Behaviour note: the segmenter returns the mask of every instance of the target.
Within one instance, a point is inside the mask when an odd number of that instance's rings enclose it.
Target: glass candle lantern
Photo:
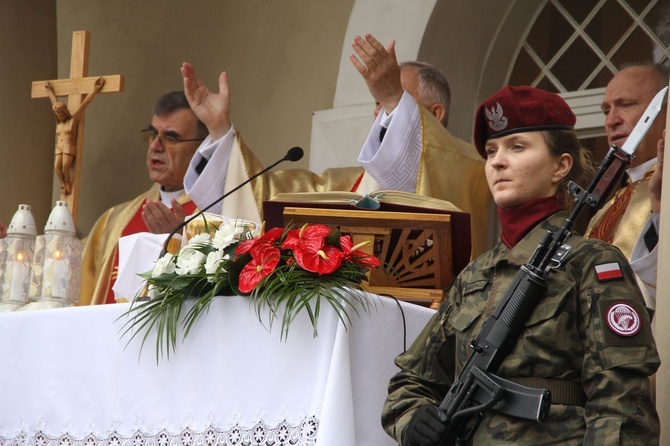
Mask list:
[[[57,201],[56,205],[52,211],[47,222],[44,235],[37,237],[35,245],[35,258],[30,293],[31,300],[52,302],[60,306],[67,306],[76,303],[79,299],[81,275],[81,267],[82,245],[80,240],[76,238],[74,223],[66,201]]]
[[[0,311],[13,311],[28,303],[29,288],[31,275],[31,265],[35,246],[36,230],[34,218],[29,205],[21,204],[12,219],[8,228],[3,253],[4,263],[1,288]]]

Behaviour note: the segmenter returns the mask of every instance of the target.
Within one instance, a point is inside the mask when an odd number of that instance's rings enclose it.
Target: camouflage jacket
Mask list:
[[[599,445],[658,444],[660,427],[658,417],[650,395],[649,378],[658,368],[660,361],[651,332],[650,319],[627,261],[617,248],[597,240],[587,240],[573,234],[566,243],[573,247],[561,265],[546,275],[548,290],[529,318],[516,346],[502,363],[496,375],[508,378],[536,377],[574,382],[583,389],[586,399],[585,406],[552,404],[548,421],[542,424],[488,410],[471,441],[473,445],[502,444],[529,445]],[[511,250],[501,243],[471,262],[456,279],[441,307],[407,352],[395,358],[401,371],[389,381],[389,394],[383,409],[382,423],[386,431],[402,445],[406,427],[415,409],[425,403],[439,405],[470,353],[469,340],[475,337],[521,266],[526,263],[548,230],[556,230],[565,221],[566,213],[559,212],[538,225]],[[617,303],[627,304],[638,331],[617,333],[617,315],[610,310]],[[609,271],[603,265],[614,266],[614,270]]]

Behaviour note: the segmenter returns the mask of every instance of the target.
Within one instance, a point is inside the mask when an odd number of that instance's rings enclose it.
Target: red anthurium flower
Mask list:
[[[256,243],[257,239],[248,239],[250,240],[245,240],[239,243],[235,249],[235,253],[239,255],[243,254],[248,252],[252,247]]]
[[[380,266],[380,262],[378,258],[359,250],[362,247],[370,243],[367,241],[354,246],[350,236],[346,235],[340,238],[340,245],[342,249],[343,260],[354,262],[366,268],[372,269]]]
[[[316,250],[320,249],[325,243],[325,238],[331,233],[331,229],[327,226],[319,224],[310,225],[305,224],[302,228],[289,231],[281,246],[282,249],[294,249],[298,247],[303,247]]]
[[[284,229],[282,228],[274,228],[269,231],[261,236],[255,239],[246,240],[239,243],[235,251],[236,254],[243,254],[250,251],[254,246],[259,245],[270,245],[280,238],[283,233]]]
[[[249,293],[267,276],[273,272],[280,260],[280,252],[278,248],[269,243],[261,243],[256,245],[249,251],[253,259],[247,263],[239,274],[239,290],[244,293]]]
[[[259,239],[266,240],[272,242],[274,242],[278,240],[282,235],[284,231],[284,228],[278,227],[277,227],[270,230],[260,237],[259,238]]]
[[[313,246],[308,245],[296,247],[293,251],[295,259],[299,266],[305,270],[317,273],[320,275],[327,274],[331,274],[339,268],[342,262],[342,252],[334,246],[329,245],[325,245],[319,249],[313,249]]]

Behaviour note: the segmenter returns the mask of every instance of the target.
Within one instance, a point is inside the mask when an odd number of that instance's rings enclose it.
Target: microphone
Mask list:
[[[231,190],[225,193],[219,198],[185,220],[172,230],[164,242],[163,248],[159,256],[159,258],[163,257],[166,253],[169,242],[177,232],[184,228],[187,224],[204,213],[218,203],[256,178],[262,175],[284,161],[289,161],[294,162],[300,160],[303,156],[304,152],[301,147],[295,146],[288,150],[285,156],[274,163],[258,172]]]
[[[300,160],[303,156],[304,152],[302,148],[296,146],[289,149],[283,160],[291,161],[294,162]]]

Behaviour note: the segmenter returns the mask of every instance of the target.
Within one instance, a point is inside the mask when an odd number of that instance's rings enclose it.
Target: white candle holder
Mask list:
[[[9,225],[3,251],[4,262],[1,286],[0,311],[13,311],[25,305],[28,301],[29,289],[31,274],[31,265],[35,246],[36,230],[35,222],[29,205],[20,204]]]
[[[72,305],[78,301],[80,292],[82,245],[80,240],[76,238],[74,223],[66,201],[57,201],[56,205],[52,211],[47,222],[44,235],[36,237],[35,252],[30,292],[30,299],[36,302],[27,305],[24,309],[63,307]]]

